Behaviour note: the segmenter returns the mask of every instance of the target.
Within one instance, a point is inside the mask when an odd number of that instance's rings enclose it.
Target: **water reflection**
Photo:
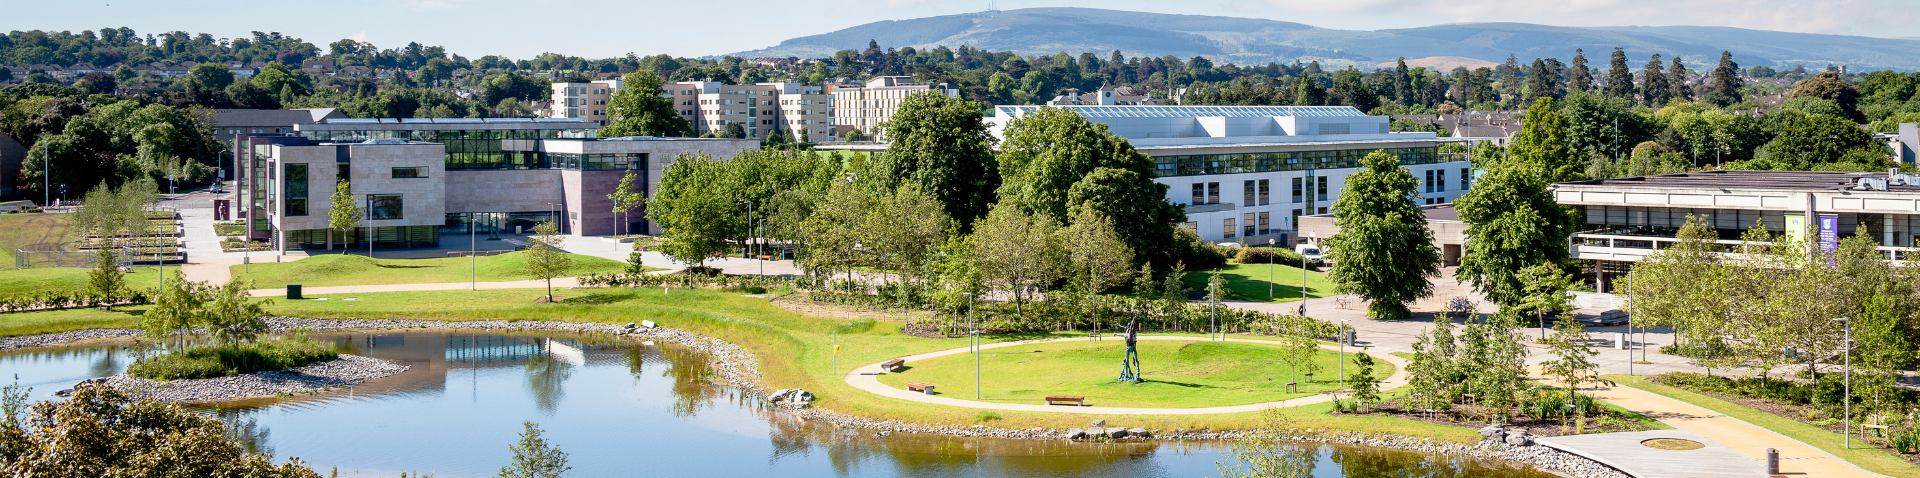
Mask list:
[[[644,346],[597,336],[438,332],[313,335],[341,346],[352,353],[408,363],[411,370],[334,393],[254,400],[200,407],[230,423],[229,432],[253,450],[300,457],[326,474],[338,466],[340,476],[390,476],[425,473],[444,478],[491,476],[506,462],[522,420],[540,422],[550,441],[570,454],[575,476],[684,476],[883,477],[1220,476],[1215,463],[1229,458],[1218,444],[1168,442],[1089,444],[1060,441],[983,439],[897,433],[877,438],[872,430],[850,430],[816,424],[764,404],[717,383],[709,355],[675,345]],[[1532,478],[1546,475],[1506,470],[1488,471],[1467,460],[1364,448],[1303,446],[1294,452],[1311,460],[1313,476],[1480,476]],[[0,354],[0,371],[19,372],[37,400],[82,379],[120,372],[138,349],[128,346],[97,346]]]

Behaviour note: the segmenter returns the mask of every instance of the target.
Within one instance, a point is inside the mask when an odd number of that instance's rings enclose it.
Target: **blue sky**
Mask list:
[[[414,40],[471,57],[493,54],[524,58],[548,51],[592,57],[665,53],[677,56],[701,56],[764,48],[789,38],[827,32],[870,22],[979,11],[987,8],[988,0],[731,0],[723,2],[570,0],[330,0],[286,2],[215,0],[9,0],[0,29],[87,30],[126,26],[144,34],[178,30],[224,37],[249,36],[251,31],[277,31],[322,46],[342,38],[356,38],[388,49]],[[999,9],[1062,6],[1273,19],[1341,29],[1405,28],[1456,22],[1507,21],[1572,26],[1639,25],[1701,25],[1884,37],[1920,37],[1920,0],[1208,0],[1173,1],[1121,0],[1086,1],[998,0]]]

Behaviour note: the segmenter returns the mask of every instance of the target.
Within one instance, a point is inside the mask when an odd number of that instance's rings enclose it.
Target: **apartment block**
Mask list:
[[[804,133],[811,141],[823,141],[833,136],[834,119],[833,96],[825,93],[822,87],[789,82],[760,83],[748,85],[731,85],[704,81],[666,84],[662,87],[672,99],[676,112],[691,124],[696,135],[725,131],[729,125],[740,124],[751,138],[762,138],[775,130]]]
[[[606,126],[609,120],[606,111],[613,93],[619,89],[621,84],[621,80],[599,80],[587,82],[556,82],[551,85],[552,93],[548,117],[578,119],[595,123],[600,126]]]
[[[948,96],[959,96],[959,90],[950,84],[940,83],[915,83],[907,76],[882,76],[871,79],[864,84],[832,85],[831,91],[835,116],[836,136],[843,135],[848,131],[857,130],[870,137],[874,136],[880,124],[884,123],[909,95],[926,91],[935,91]]]

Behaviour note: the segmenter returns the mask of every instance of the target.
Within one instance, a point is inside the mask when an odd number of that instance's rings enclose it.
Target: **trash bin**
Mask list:
[[[298,300],[302,299],[302,284],[289,284],[286,288],[287,292],[286,297],[289,300]]]

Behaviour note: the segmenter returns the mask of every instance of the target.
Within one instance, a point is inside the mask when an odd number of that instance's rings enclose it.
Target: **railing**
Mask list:
[[[1642,261],[1656,251],[1665,249],[1684,240],[1676,237],[1669,237],[1591,233],[1575,233],[1570,239],[1570,251],[1574,259],[1610,260],[1619,261]],[[1773,242],[1757,242],[1751,243],[1735,240],[1714,240],[1709,243],[1708,252],[1723,254],[1746,254],[1748,246],[1772,246]],[[1882,259],[1902,263],[1909,261],[1920,261],[1920,248],[1877,246],[1876,250]]]

